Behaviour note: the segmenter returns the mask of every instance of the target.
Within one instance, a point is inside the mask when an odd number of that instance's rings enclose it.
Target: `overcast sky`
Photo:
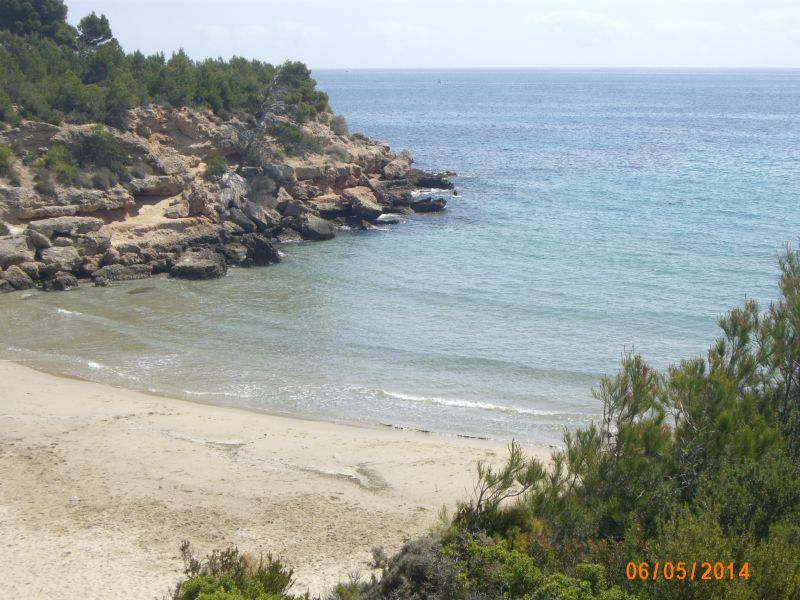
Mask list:
[[[243,56],[276,63],[288,59],[302,60],[313,68],[558,67],[800,67],[800,0],[331,0],[136,0],[66,0],[72,24],[93,10],[108,15],[114,33],[126,50],[140,49],[147,53],[185,49],[193,58]]]

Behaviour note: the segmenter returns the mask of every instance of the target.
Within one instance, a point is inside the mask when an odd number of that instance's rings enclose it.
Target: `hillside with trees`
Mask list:
[[[63,121],[74,123],[96,122],[124,128],[128,109],[148,103],[177,107],[186,106],[210,110],[224,118],[235,112],[258,117],[263,111],[267,90],[273,91],[271,102],[279,104],[292,118],[303,122],[328,109],[328,95],[317,90],[306,66],[298,62],[289,62],[277,68],[267,63],[235,57],[230,60],[212,59],[196,62],[180,51],[167,58],[163,53],[147,56],[138,51],[126,53],[114,37],[108,18],[92,13],[82,18],[75,29],[66,22],[67,8],[61,0],[11,0],[0,3],[0,122],[13,123],[23,119],[59,124]]]

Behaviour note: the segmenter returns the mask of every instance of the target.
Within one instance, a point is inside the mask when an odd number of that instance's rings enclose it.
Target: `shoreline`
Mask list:
[[[203,395],[184,390],[180,392],[172,392],[168,390],[132,388],[92,379],[79,375],[24,363],[35,359],[21,359],[0,359],[0,364],[15,364],[42,374],[62,379],[66,379],[84,383],[106,386],[113,389],[139,393],[144,395],[204,406],[224,408],[277,418],[331,424],[329,425],[371,430],[390,430],[451,439],[461,439],[495,443],[506,443],[494,437],[418,428],[401,424],[378,421],[359,421],[343,419],[339,420],[308,415],[287,413],[253,406],[228,404],[202,400]],[[549,452],[558,446],[550,443],[517,440],[525,447],[545,450]]]
[[[502,462],[507,445],[498,441],[456,437],[390,428],[318,421],[178,399],[45,373],[19,363],[0,361],[0,376],[5,386],[0,401],[0,473],[0,533],[9,542],[0,549],[0,559],[8,566],[7,589],[18,598],[85,597],[88,590],[107,598],[126,597],[135,588],[145,597],[160,597],[181,575],[178,545],[187,538],[201,554],[233,543],[246,552],[278,554],[296,569],[296,593],[321,593],[356,570],[368,575],[371,547],[380,546],[394,553],[407,538],[418,535],[436,523],[437,510],[469,496],[476,461]],[[526,452],[547,460],[551,449],[525,445]]]

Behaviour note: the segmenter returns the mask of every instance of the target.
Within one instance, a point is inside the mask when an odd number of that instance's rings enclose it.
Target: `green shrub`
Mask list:
[[[228,166],[224,157],[220,156],[216,156],[207,161],[203,174],[203,178],[210,181],[220,178],[227,172]]]
[[[0,236],[10,235],[9,234],[10,232],[6,224],[2,222],[0,222]]]
[[[293,583],[293,572],[271,556],[255,560],[242,554],[235,548],[214,551],[204,559],[196,558],[189,543],[185,541],[181,546],[186,579],[178,584],[171,594],[173,600],[293,600],[293,596],[288,593]]]
[[[36,172],[34,178],[34,188],[36,192],[42,195],[51,196],[55,194],[55,185],[51,174],[47,169],[39,168]]]
[[[4,144],[0,144],[0,177],[9,177],[14,170],[14,157],[10,148]]]
[[[95,189],[106,191],[115,186],[119,181],[117,175],[109,169],[104,167],[97,171],[92,178],[92,184]]]
[[[346,148],[339,144],[334,144],[329,147],[325,149],[325,153],[330,156],[342,162],[349,162],[350,158],[351,158],[349,153]]]
[[[290,124],[281,122],[273,125],[269,128],[269,132],[283,147],[286,153],[291,156],[295,156],[303,154],[307,152],[313,153],[320,152],[322,147],[319,139],[300,128]]]
[[[54,145],[49,148],[44,156],[37,162],[37,166],[50,172],[58,181],[64,185],[72,185],[76,178],[79,172],[78,164],[76,159],[72,153],[66,148],[60,145]]]
[[[334,133],[341,136],[348,135],[349,132],[347,122],[344,116],[340,115],[334,115],[331,120],[330,125],[331,128]]]

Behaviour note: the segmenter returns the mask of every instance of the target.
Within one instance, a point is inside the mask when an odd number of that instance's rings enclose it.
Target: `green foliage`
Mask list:
[[[4,0],[0,5],[0,30],[7,30],[17,35],[36,35],[50,38],[58,43],[65,44],[70,43],[74,36],[74,29],[66,23],[67,7],[61,0]]]
[[[60,1],[46,0],[33,1],[12,0],[0,5],[0,121],[12,122],[21,117],[58,124],[65,118],[72,122],[102,122],[115,127],[124,127],[127,110],[140,104],[154,103],[176,107],[189,106],[208,109],[226,118],[233,113],[261,116],[267,109],[303,122],[328,109],[327,95],[317,89],[308,69],[302,63],[288,62],[276,69],[272,64],[236,57],[228,61],[217,59],[193,61],[181,49],[168,58],[161,53],[147,56],[137,51],[127,55],[114,38],[107,17],[93,13],[81,19],[78,32],[65,23],[66,7]],[[12,104],[19,107],[18,113],[12,109]]]
[[[71,185],[74,181],[78,174],[78,162],[72,153],[66,147],[59,145],[54,145],[49,148],[44,156],[37,162],[37,166],[48,171],[53,175],[58,182],[64,185]]]
[[[203,178],[207,180],[213,180],[222,177],[227,171],[228,166],[225,158],[221,156],[211,158],[207,162],[203,174]]]
[[[347,122],[344,116],[340,115],[336,115],[332,117],[330,123],[330,127],[334,133],[341,136],[348,135],[349,131],[348,127]]]
[[[79,34],[78,39],[78,43],[82,46],[90,48],[95,48],[111,40],[113,36],[109,22],[105,15],[98,16],[93,12],[80,20],[78,27]]]
[[[306,153],[316,153],[322,150],[321,143],[317,138],[298,127],[288,123],[278,122],[269,127],[269,132],[276,140],[280,142],[288,155],[294,156]]]
[[[10,235],[9,234],[10,232],[6,224],[2,222],[0,222],[0,236]]]
[[[52,175],[49,170],[40,167],[36,172],[34,178],[34,190],[41,195],[50,196],[55,195],[55,186]]]
[[[172,600],[291,600],[295,598],[288,591],[293,582],[292,571],[270,556],[256,561],[242,554],[235,548],[220,551],[216,550],[202,560],[196,558],[188,542],[184,542],[181,547],[187,579],[178,584],[172,593]]]
[[[20,185],[19,175],[14,164],[14,157],[13,153],[9,147],[3,144],[0,144],[0,177],[6,177],[11,184],[16,186]]]

